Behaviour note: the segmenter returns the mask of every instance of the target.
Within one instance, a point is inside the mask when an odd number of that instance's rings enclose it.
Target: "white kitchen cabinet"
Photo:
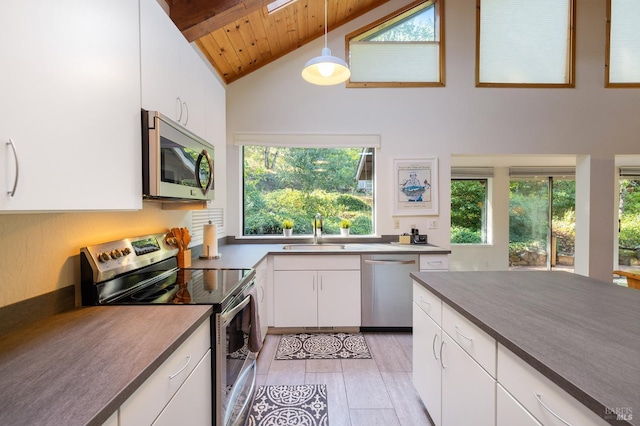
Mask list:
[[[0,192],[0,211],[16,211],[134,210],[142,208],[141,165],[139,11],[137,1],[81,0],[62,0],[58,2],[5,0],[0,17],[0,54],[4,62],[0,84]],[[25,24],[38,31],[25,31]],[[9,140],[15,145],[15,156]]]
[[[442,368],[442,426],[459,425],[494,426],[496,421],[495,406],[495,393],[496,381],[466,352],[445,332],[443,332],[440,355],[440,360]]]
[[[183,414],[193,410],[197,412],[196,418],[208,418],[211,425],[212,408],[211,366],[210,357],[211,341],[209,321],[205,321],[181,346],[172,353],[169,357],[120,407],[120,426],[150,425],[176,396],[197,366],[199,370],[193,381],[189,383],[184,395],[177,398],[167,414],[167,419],[173,418],[173,413],[182,411]],[[194,396],[199,393],[205,396]],[[202,362],[207,358],[210,362]],[[196,377],[202,375],[208,378]]]
[[[413,383],[428,412],[436,426],[453,426],[466,424],[483,425],[495,425],[495,391],[496,381],[477,361],[489,359],[493,356],[495,369],[495,339],[492,346],[484,346],[485,341],[491,341],[490,337],[480,330],[473,329],[449,312],[451,308],[419,283],[413,283]],[[461,338],[469,353],[455,341]],[[454,330],[454,337],[448,334],[449,330]]]
[[[269,305],[270,307],[270,290],[268,270],[268,258],[264,258],[255,268],[256,274],[255,281],[258,304],[261,334],[264,342],[264,340],[268,331],[270,312]]]
[[[118,416],[119,413],[117,409],[102,425],[103,426],[118,426],[119,423]]]
[[[449,271],[449,254],[420,254],[420,271]]]
[[[542,425],[499,384],[497,384],[497,396],[496,411],[497,415],[496,422],[496,426],[511,426],[515,425],[522,426],[540,426]]]
[[[205,91],[205,74],[208,70],[200,58],[156,0],[140,0],[141,89],[142,108],[159,111],[171,119],[179,123],[201,137],[206,134]]]
[[[212,411],[210,408],[212,404],[212,399],[211,350],[209,350],[183,384],[171,400],[153,423],[154,426],[173,426],[182,424],[192,426],[212,426]]]
[[[361,320],[360,275],[359,271],[341,271],[274,271],[275,327],[336,327],[359,326]]]
[[[348,255],[344,256],[296,255],[292,256],[274,256],[274,327],[356,327],[361,325],[360,262],[359,256]]]
[[[519,357],[502,345],[498,345],[498,381],[514,398],[542,424],[551,426],[571,424],[576,425],[604,426],[609,424],[578,401]],[[504,417],[504,413],[499,411],[497,417]]]
[[[413,383],[424,405],[436,426],[442,425],[441,404],[441,384],[442,378],[439,351],[441,340],[441,329],[420,305],[414,301],[413,308]]]

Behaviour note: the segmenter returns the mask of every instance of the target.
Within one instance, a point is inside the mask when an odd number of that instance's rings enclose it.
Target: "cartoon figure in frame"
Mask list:
[[[426,178],[422,183],[417,177],[417,171],[409,171],[409,179],[404,180],[401,186],[400,191],[406,195],[407,201],[412,202],[423,202],[423,195],[427,189],[430,189],[430,184]]]

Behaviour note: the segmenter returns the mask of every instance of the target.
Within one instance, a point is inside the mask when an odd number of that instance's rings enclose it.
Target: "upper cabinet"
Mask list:
[[[206,138],[205,87],[208,70],[200,57],[180,32],[156,0],[140,0],[141,72],[141,100],[143,109],[159,111],[182,125],[201,137]]]
[[[3,62],[0,91],[0,211],[130,210],[142,208],[141,161],[139,11],[137,1],[87,0],[34,1],[4,0],[0,17],[0,56]]]

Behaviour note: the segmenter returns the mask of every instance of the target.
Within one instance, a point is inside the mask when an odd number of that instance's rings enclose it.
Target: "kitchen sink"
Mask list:
[[[341,250],[345,249],[345,245],[341,244],[324,244],[320,243],[318,244],[292,244],[284,245],[283,248],[285,250],[304,250],[308,251],[323,250]]]

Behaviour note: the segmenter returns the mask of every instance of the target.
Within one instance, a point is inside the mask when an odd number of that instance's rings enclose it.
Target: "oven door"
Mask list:
[[[250,296],[248,290],[253,283],[240,293],[218,317],[216,343],[217,347],[216,378],[217,386],[216,393],[218,424],[225,425],[244,425],[255,392],[256,370],[256,360],[257,354],[250,352],[247,347],[248,335],[250,326],[247,322],[251,317],[249,312],[250,306]]]

